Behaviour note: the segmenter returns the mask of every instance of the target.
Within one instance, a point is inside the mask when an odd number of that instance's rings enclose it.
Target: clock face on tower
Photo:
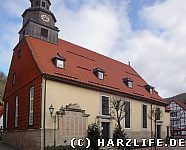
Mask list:
[[[49,22],[50,20],[50,18],[46,15],[41,15],[41,19],[46,22]]]

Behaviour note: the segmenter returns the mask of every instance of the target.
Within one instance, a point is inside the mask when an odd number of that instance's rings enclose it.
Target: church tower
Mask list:
[[[22,40],[25,35],[27,35],[35,37],[52,43],[57,44],[58,42],[58,34],[59,30],[55,25],[56,21],[57,21],[54,15],[50,10],[50,6],[51,4],[50,0],[30,0],[31,4],[31,7],[25,10],[25,11],[22,16],[23,18],[23,26],[21,30],[19,32],[20,36],[20,40]]]

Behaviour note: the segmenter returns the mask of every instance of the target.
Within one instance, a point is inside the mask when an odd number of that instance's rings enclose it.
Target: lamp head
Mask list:
[[[51,105],[49,108],[49,111],[51,116],[51,118],[54,112],[54,108],[52,104]]]

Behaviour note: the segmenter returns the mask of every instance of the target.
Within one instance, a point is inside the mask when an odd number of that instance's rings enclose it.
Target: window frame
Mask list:
[[[5,126],[6,130],[8,128],[8,124],[9,110],[9,104],[7,100],[6,104],[5,113]]]
[[[148,129],[148,105],[143,103],[142,104],[142,129]],[[146,127],[144,127],[144,108],[143,110],[144,106],[146,106]]]
[[[43,28],[41,28],[41,34],[40,35],[45,38],[48,38],[48,35],[49,31],[47,29]]]
[[[149,92],[152,96],[154,89],[150,87]]]
[[[21,57],[21,51],[23,50],[19,49],[18,52],[17,57],[18,55],[18,59],[22,58]]]
[[[105,95],[101,95],[101,112],[100,112],[102,116],[110,116],[110,96]],[[109,98],[108,99],[108,114],[103,114],[103,97]]]
[[[128,86],[129,88],[133,88],[133,81],[128,81]]]
[[[40,6],[39,0],[38,0],[35,2],[35,6]]]
[[[46,7],[46,3],[44,2],[42,2],[42,7],[46,8],[44,7]]]
[[[158,109],[160,112],[159,117],[158,115],[156,121],[160,121],[161,119],[161,108],[160,107],[156,107],[155,111]]]
[[[122,79],[123,82],[127,87],[132,89],[134,84],[133,82],[134,81],[127,77]]]
[[[98,79],[103,80],[104,80],[104,73],[100,71],[98,71],[97,75]]]
[[[132,105],[131,107],[132,102],[130,101],[125,101],[128,102],[130,105],[129,111],[130,113],[130,119],[129,117],[130,122],[129,126],[131,127],[126,127],[126,116],[125,114],[124,123],[124,129],[131,129],[132,123],[132,112],[131,114],[132,110],[131,112]]]
[[[14,118],[15,116],[14,121],[14,127],[17,128],[18,126],[19,110],[19,97],[17,94],[15,97],[15,111]]]
[[[62,69],[66,68],[65,67],[65,61],[61,59],[56,59],[56,67]],[[63,67],[58,66],[58,62],[63,62]]]
[[[14,86],[16,82],[16,73],[13,73],[12,80],[12,85]]]
[[[98,78],[96,79],[103,80],[105,79],[105,71],[102,69],[98,67],[94,69],[93,70],[94,75]]]
[[[28,114],[29,112],[28,117],[28,126],[33,126],[34,124],[34,105],[35,91],[35,87],[33,86],[32,85],[29,89],[29,109]],[[33,97],[31,100],[31,96],[32,92],[31,94],[32,91],[30,90],[33,90]]]

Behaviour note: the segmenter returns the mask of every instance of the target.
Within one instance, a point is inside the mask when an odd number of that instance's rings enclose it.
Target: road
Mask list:
[[[6,144],[2,142],[0,142],[0,150],[17,150],[17,149]]]
[[[181,147],[183,148],[179,147],[161,147],[163,148],[158,147],[158,149],[157,147],[156,150],[185,150],[186,148],[186,147]],[[150,148],[146,148],[136,149],[137,150],[155,150],[155,149],[154,147]]]

